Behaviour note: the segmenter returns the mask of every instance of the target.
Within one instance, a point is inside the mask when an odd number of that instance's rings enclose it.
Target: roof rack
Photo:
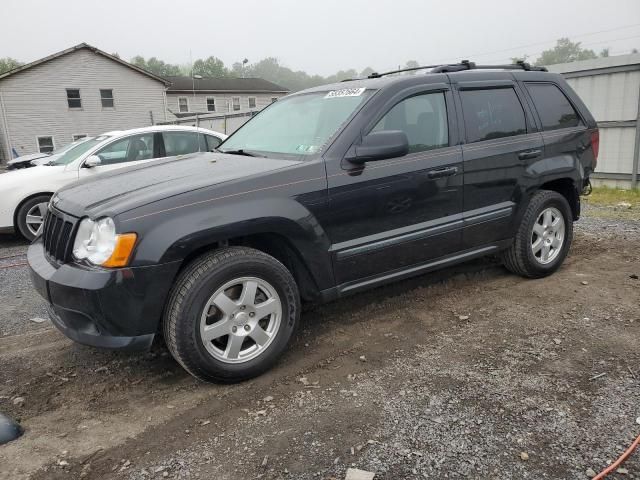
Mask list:
[[[492,70],[496,69],[505,70],[542,71],[544,72],[549,71],[544,67],[537,67],[523,61],[519,61],[513,64],[499,65],[479,65],[468,60],[463,60],[459,63],[453,64],[443,64],[408,68],[380,73],[375,72],[366,77],[370,79],[394,74],[427,69],[432,71],[429,73],[441,73],[454,72],[468,70]]]

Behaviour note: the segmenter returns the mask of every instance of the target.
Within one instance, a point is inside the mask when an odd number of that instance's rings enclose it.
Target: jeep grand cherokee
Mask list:
[[[194,154],[179,161],[167,159],[115,171],[62,188],[51,200],[42,233],[27,251],[34,285],[48,303],[52,322],[71,339],[89,345],[114,348],[147,348],[161,331],[173,356],[191,375],[206,381],[239,381],[267,371],[286,348],[300,318],[301,302],[324,301],[489,254],[500,254],[508,270],[532,279],[550,274],[560,267],[572,243],[573,223],[580,215],[580,195],[596,165],[599,137],[595,119],[561,76],[523,64],[487,68],[465,62],[396,75],[373,74],[369,77],[305,90],[288,96],[266,108],[227,139],[215,153]]]

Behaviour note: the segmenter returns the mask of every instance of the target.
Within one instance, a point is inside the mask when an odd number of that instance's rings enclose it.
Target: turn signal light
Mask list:
[[[137,234],[133,233],[128,233],[126,234],[122,234],[116,235],[116,242],[114,250],[112,254],[102,265],[104,267],[125,267],[129,262],[130,257],[133,251],[137,238]]]

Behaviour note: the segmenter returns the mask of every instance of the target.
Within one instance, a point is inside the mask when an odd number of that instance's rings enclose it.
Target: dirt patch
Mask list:
[[[622,452],[640,431],[640,358],[640,281],[630,276],[640,274],[640,236],[623,228],[604,237],[599,230],[580,230],[565,266],[552,277],[532,281],[513,276],[489,260],[384,287],[304,313],[302,327],[289,351],[275,369],[257,379],[238,385],[204,385],[183,372],[160,345],[147,353],[134,355],[95,350],[73,344],[47,325],[32,325],[25,331],[0,338],[0,410],[17,417],[27,431],[22,438],[0,448],[0,478],[192,478],[247,479],[254,478],[341,479],[349,466],[377,472],[376,479],[425,478],[585,478],[588,467],[598,471]],[[631,475],[640,475],[640,455],[636,454],[625,465]],[[37,313],[37,304],[25,303],[26,316]],[[7,309],[0,309],[0,327],[9,322]]]

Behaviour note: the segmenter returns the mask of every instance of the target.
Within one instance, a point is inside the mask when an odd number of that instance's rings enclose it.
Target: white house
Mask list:
[[[260,78],[212,78],[196,76],[192,77],[166,77],[171,84],[167,90],[167,105],[170,112],[177,117],[192,116],[196,114],[234,113],[260,110],[288,93],[287,89],[271,82]]]
[[[4,162],[16,156],[30,153],[51,151],[83,136],[100,134],[107,131],[146,126],[168,120],[166,105],[166,88],[170,83],[166,80],[87,44],[83,43],[0,75],[0,161]]]

